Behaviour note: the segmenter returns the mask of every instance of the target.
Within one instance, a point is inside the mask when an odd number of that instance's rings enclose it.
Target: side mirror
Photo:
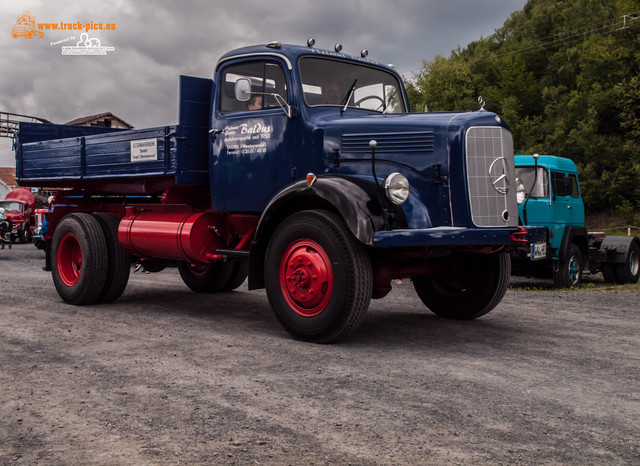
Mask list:
[[[245,78],[241,78],[236,81],[234,90],[235,92],[235,96],[236,100],[243,102],[249,101],[251,94],[251,85],[250,80]]]

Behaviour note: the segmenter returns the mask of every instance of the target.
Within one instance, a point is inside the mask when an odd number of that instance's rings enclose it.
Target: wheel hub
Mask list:
[[[73,286],[78,282],[82,268],[82,252],[77,239],[73,234],[69,233],[64,236],[60,242],[57,257],[57,263],[61,280],[68,286]]]
[[[324,249],[317,243],[311,240],[299,240],[290,245],[284,253],[280,269],[280,281],[284,298],[294,311],[301,315],[309,317],[321,313],[326,307],[330,299],[333,286],[333,273],[330,261]]]

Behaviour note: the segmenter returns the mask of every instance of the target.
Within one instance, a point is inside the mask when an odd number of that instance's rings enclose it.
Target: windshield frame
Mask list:
[[[408,106],[404,90],[404,85],[402,79],[394,73],[381,67],[347,59],[314,55],[303,55],[298,58],[297,71],[302,93],[302,100],[308,108],[329,107],[334,107],[363,110],[383,114],[396,114],[407,113]],[[323,88],[319,85],[322,78],[318,77],[310,83],[305,74],[304,60],[322,61],[343,64],[353,71],[360,69],[367,69],[389,78],[385,80],[381,79],[377,82],[365,79],[365,85],[358,87],[358,81],[362,82],[357,74],[353,72],[345,75],[340,74],[340,79],[333,82],[338,84],[338,90],[334,95],[331,102],[324,102],[328,97],[322,93]],[[358,97],[359,91],[372,86],[382,86],[382,96],[376,96],[369,99]],[[360,99],[361,104],[371,99],[372,103],[380,101],[381,109],[377,109],[354,105]],[[397,96],[390,95],[387,99],[387,87],[393,87]],[[395,105],[400,107],[395,110],[389,111],[389,106],[393,99]],[[328,73],[324,78],[332,78],[339,73]],[[316,98],[319,102],[312,102],[312,96]],[[345,102],[348,96],[350,102]],[[325,84],[330,83],[326,80]]]

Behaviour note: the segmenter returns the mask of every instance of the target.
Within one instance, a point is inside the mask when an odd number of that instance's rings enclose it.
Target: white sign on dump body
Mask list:
[[[157,160],[157,139],[147,139],[145,140],[135,140],[130,142],[130,146],[131,162],[136,162],[153,161]]]

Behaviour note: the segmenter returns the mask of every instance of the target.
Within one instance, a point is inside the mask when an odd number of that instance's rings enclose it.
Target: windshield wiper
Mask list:
[[[344,106],[342,110],[342,112],[346,111],[349,102],[355,90],[355,87],[358,80],[358,78],[356,78],[353,82],[346,97],[342,102]]]

